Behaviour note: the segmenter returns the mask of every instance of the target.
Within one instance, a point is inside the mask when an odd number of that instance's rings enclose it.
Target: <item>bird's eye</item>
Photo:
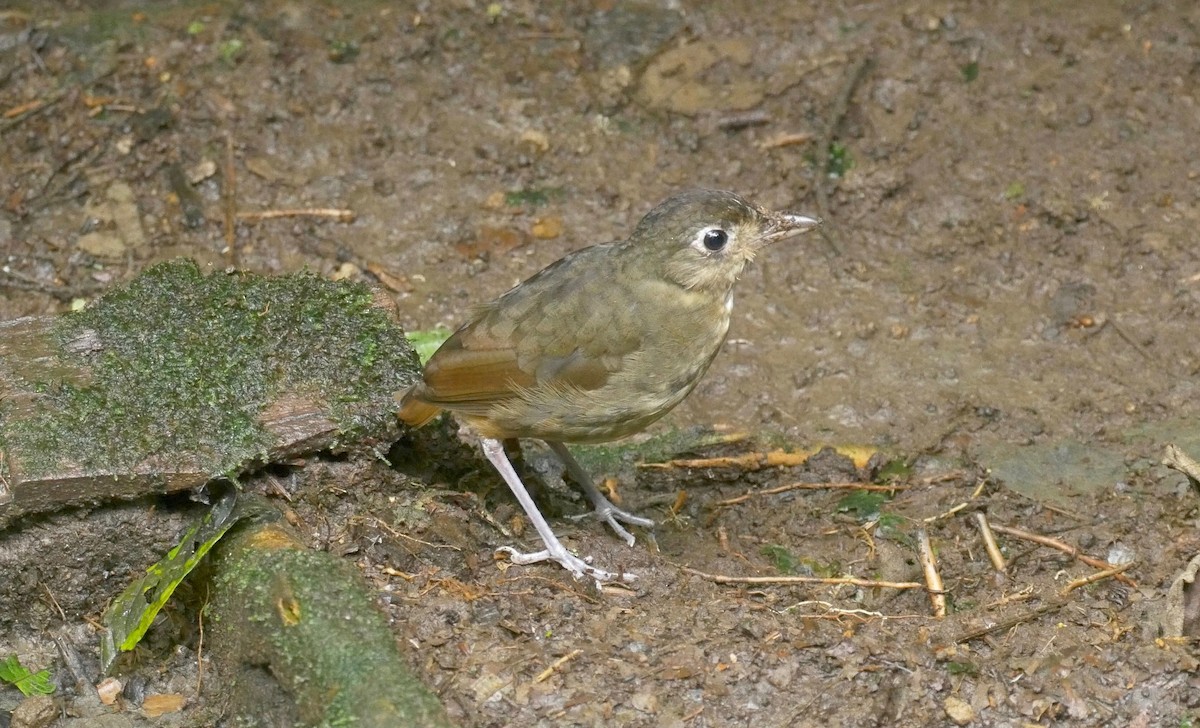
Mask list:
[[[724,230],[717,228],[706,230],[703,237],[703,244],[706,250],[713,252],[721,251],[728,242],[728,233]]]

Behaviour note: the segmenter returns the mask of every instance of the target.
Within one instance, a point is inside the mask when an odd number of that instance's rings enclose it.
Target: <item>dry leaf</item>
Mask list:
[[[183,708],[186,702],[185,696],[178,694],[153,694],[146,697],[142,703],[142,713],[148,717],[157,717],[169,713],[177,712]]]

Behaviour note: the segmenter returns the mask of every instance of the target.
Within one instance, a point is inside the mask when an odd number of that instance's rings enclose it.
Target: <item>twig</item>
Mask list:
[[[63,665],[74,681],[73,685],[79,697],[99,701],[99,696],[91,677],[94,674],[88,666],[83,665],[82,657],[64,628],[52,636]]]
[[[728,576],[711,574],[687,567],[680,567],[683,572],[720,584],[777,585],[800,584],[851,585],[873,588],[887,588],[904,590],[909,589],[927,589],[926,585],[918,582],[897,582],[879,581],[849,577],[811,577],[797,576],[751,577]]]
[[[226,150],[223,188],[224,234],[226,245],[225,252],[229,259],[229,265],[237,267],[236,235],[237,204],[236,197],[236,173],[234,161],[234,147],[231,133],[227,131],[225,135],[225,146]]]
[[[1011,603],[1030,600],[1034,596],[1033,592],[1034,588],[1032,585],[1028,585],[1017,592],[1004,595],[999,599],[984,605],[983,609],[990,610],[1006,606]]]
[[[973,515],[985,546],[986,551],[994,569],[1001,574],[1007,572],[1007,564],[996,542],[994,534],[984,513],[977,512]]]
[[[773,450],[766,452],[753,452],[735,456],[730,456],[684,459],[675,459],[658,463],[639,463],[637,467],[644,469],[709,468],[725,468],[734,467],[744,470],[756,470],[768,467],[789,467],[803,465],[816,451],[795,451]]]
[[[562,666],[582,653],[583,649],[575,649],[557,660],[535,677],[533,682],[536,684],[544,681],[547,679]]]
[[[987,484],[987,479],[981,479],[970,497],[965,501],[940,514],[923,519],[923,522],[930,523],[952,516],[970,506],[971,502],[978,498],[981,495]]]
[[[444,549],[458,551],[463,550],[459,547],[451,544],[438,544],[422,540],[397,530],[378,517],[371,516],[367,517],[353,519],[359,522],[372,525],[385,531],[394,537],[401,538],[417,543],[432,549]]]
[[[1105,320],[1105,325],[1111,326],[1120,338],[1128,344],[1140,355],[1148,361],[1154,361],[1154,357],[1141,345],[1128,336],[1112,317]]]
[[[1136,564],[1136,561],[1131,561],[1126,563],[1083,577],[1074,580],[1067,584],[1060,592],[1059,597],[1066,597],[1071,591],[1084,586],[1101,581],[1110,577],[1115,577]]]
[[[989,627],[982,628],[965,633],[954,639],[954,643],[965,643],[996,632],[1004,631],[1024,623],[1032,621],[1046,614],[1059,610],[1068,603],[1068,599],[1058,598],[1028,613],[1005,620]]]
[[[1088,565],[1101,570],[1111,570],[1117,566],[1101,559],[1089,556],[1081,552],[1077,549],[1057,539],[1033,533],[1012,527],[992,524],[992,530],[1045,546],[1057,549]],[[1137,583],[1125,575],[1118,572],[1113,575],[1118,580],[1136,589]]]
[[[237,218],[241,220],[255,221],[278,218],[291,217],[328,217],[333,218],[338,222],[353,222],[356,218],[356,214],[353,210],[333,208],[296,208],[294,209],[284,209],[244,212],[237,213]]]
[[[810,141],[814,138],[813,134],[808,132],[800,132],[796,133],[781,133],[760,142],[757,145],[760,150],[765,150],[794,145],[804,144]]]
[[[924,619],[925,615],[889,615],[879,612],[857,609],[844,609],[838,608],[828,602],[817,600],[806,600],[779,610],[779,614],[786,614],[795,618],[830,619],[840,619],[844,617],[851,617],[866,622],[872,619],[878,619],[884,621],[891,619]],[[798,614],[792,611],[800,606],[817,605],[824,607],[827,611],[823,613],[814,613]]]
[[[761,110],[752,110],[747,112],[736,113],[724,116],[720,118],[716,121],[715,125],[718,130],[729,131],[738,131],[749,127],[762,125],[770,123],[771,119],[770,115]]]
[[[1180,448],[1173,444],[1168,444],[1165,449],[1164,455],[1161,462],[1164,466],[1171,468],[1186,475],[1190,479],[1194,490],[1200,482],[1200,464],[1188,455]]]
[[[0,451],[0,504],[5,504],[12,500],[11,491],[11,486],[8,480],[5,476],[7,470],[5,462],[5,455],[3,451]]]
[[[918,554],[923,570],[935,617],[940,618],[946,616],[946,602],[943,582],[937,568],[936,561],[927,531],[919,528],[917,532]]]
[[[73,89],[65,87],[54,92],[46,99],[34,106],[24,105],[15,109],[9,109],[5,115],[3,123],[0,123],[0,136],[25,121],[47,111],[62,100]]]
[[[838,96],[831,107],[823,133],[817,143],[817,172],[815,186],[817,200],[818,214],[822,219],[829,220],[829,202],[827,186],[828,175],[827,170],[830,158],[830,148],[836,135],[837,129],[846,113],[851,99],[857,88],[873,64],[873,58],[869,56],[860,60],[851,70]],[[840,247],[837,242],[835,230],[830,226],[823,226],[819,231],[831,247],[835,255],[840,255]]]
[[[882,492],[890,492],[907,490],[910,486],[896,485],[881,485],[856,482],[820,483],[807,483],[799,482],[773,488],[748,492],[742,495],[714,503],[712,507],[721,507],[739,504],[757,496],[775,495],[795,490],[838,490],[845,489]]]
[[[36,99],[23,103],[5,110],[1,116],[5,119],[11,119],[36,110],[44,104],[44,101],[40,99]]]
[[[45,592],[51,603],[59,614],[62,621],[65,623],[67,620],[65,613],[50,589],[44,582],[38,581],[39,584]]]

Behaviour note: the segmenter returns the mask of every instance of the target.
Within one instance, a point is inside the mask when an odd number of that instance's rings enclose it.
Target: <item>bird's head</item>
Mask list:
[[[629,239],[630,250],[653,261],[663,276],[688,289],[703,289],[728,292],[747,263],[764,246],[809,230],[821,224],[820,219],[803,215],[768,211],[731,192],[699,189],[685,192],[665,200],[643,217]]]

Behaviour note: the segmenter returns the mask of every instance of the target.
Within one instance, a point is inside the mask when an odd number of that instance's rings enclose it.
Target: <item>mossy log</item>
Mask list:
[[[223,692],[232,696],[232,713],[251,709],[259,720],[268,701],[258,694],[253,670],[229,674],[240,667],[267,667],[280,685],[292,694],[301,725],[352,725],[364,728],[431,727],[452,726],[438,699],[417,680],[402,658],[393,635],[360,578],[347,563],[331,555],[306,549],[282,523],[259,524],[226,537],[220,545],[215,562],[215,591],[212,606],[213,650],[222,671]]]
[[[125,286],[113,290],[82,311],[51,318],[26,318],[0,324],[0,529],[19,516],[69,505],[187,489],[301,454],[396,436],[394,394],[410,385],[419,368],[418,359],[393,316],[390,301],[360,284],[333,282],[308,273],[276,277],[220,272],[204,275],[192,261],[174,261],[151,268]]]

